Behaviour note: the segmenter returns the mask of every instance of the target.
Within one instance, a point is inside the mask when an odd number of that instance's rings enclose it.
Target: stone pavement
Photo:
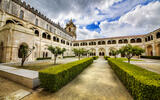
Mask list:
[[[30,95],[24,98],[23,100],[133,100],[129,93],[128,92],[116,76],[111,68],[103,58],[99,58],[98,60],[94,61],[94,63],[86,69],[76,78],[71,82],[57,92],[55,93],[49,93],[45,91],[42,90],[44,89],[39,89],[35,91]]]
[[[131,64],[134,64],[138,66],[153,72],[155,72],[159,74],[160,74],[160,60],[148,59],[141,59],[144,61],[135,61],[137,62],[131,61]]]

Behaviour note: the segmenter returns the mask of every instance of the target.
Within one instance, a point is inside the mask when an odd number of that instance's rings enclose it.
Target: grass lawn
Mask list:
[[[126,58],[117,58],[117,60],[124,61],[128,61],[128,59]],[[142,61],[144,60],[135,59],[131,59],[131,61]]]
[[[43,63],[29,64],[24,64],[24,66],[23,67],[16,65],[10,65],[8,66],[19,68],[31,70],[38,71],[43,70],[43,69],[55,66],[57,66],[52,63],[54,62],[41,62]],[[58,64],[57,63],[57,65],[58,65]]]

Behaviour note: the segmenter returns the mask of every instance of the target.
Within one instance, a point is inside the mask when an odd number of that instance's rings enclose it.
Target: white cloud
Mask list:
[[[160,2],[156,1],[158,2],[153,2],[149,4],[144,6],[140,5],[138,6],[133,10],[122,16],[121,17],[118,21],[110,22],[105,21],[100,24],[101,32],[105,36],[120,36],[129,35],[142,34],[147,33],[156,29],[160,27],[160,13],[159,15],[160,7]]]

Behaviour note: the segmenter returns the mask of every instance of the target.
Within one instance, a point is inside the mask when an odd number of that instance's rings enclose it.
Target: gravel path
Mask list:
[[[130,96],[128,92],[119,80],[115,75],[113,71],[106,61],[102,58],[97,59],[99,60],[94,61],[94,63],[86,69],[76,78],[71,82],[57,92],[55,93],[49,93],[40,89],[38,89],[35,91],[30,95],[24,98],[23,100],[133,100],[131,96]]]

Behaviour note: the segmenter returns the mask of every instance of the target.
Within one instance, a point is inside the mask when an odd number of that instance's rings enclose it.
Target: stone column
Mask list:
[[[154,43],[152,44],[153,50],[153,56],[156,56],[155,44]]]

